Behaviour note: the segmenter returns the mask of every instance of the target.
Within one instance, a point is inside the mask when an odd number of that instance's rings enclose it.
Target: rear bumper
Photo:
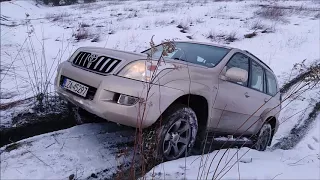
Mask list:
[[[148,99],[145,103],[139,103],[129,106],[118,104],[114,99],[115,94],[123,94],[140,98],[144,102],[146,98],[147,91],[146,84],[143,82],[120,77],[112,75],[103,76],[72,66],[70,62],[64,62],[59,66],[55,82],[55,88],[57,93],[62,97],[66,99],[70,102],[96,115],[113,122],[129,126],[145,128],[153,124],[167,107],[175,100],[175,97],[179,97],[183,92],[179,90],[162,86],[155,85],[150,89],[149,94],[150,95]],[[83,84],[96,88],[96,91],[92,100],[80,97],[60,87],[60,81],[61,75],[77,81]],[[146,104],[145,117],[141,117],[144,110],[144,104]]]

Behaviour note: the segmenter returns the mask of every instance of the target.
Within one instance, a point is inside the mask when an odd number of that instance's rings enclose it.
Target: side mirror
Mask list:
[[[225,72],[225,78],[222,79],[229,80],[235,82],[242,82],[242,83],[247,81],[248,77],[248,71],[235,67],[233,67],[229,69]]]

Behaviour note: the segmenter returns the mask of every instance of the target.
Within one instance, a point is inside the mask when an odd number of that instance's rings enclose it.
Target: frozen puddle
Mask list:
[[[1,179],[23,179],[27,178],[40,179],[64,179],[73,174],[76,179],[82,179],[87,177],[94,173],[101,171],[108,172],[105,176],[110,176],[115,173],[120,162],[125,163],[131,159],[130,157],[117,156],[122,147],[133,139],[133,132],[129,130],[125,130],[115,131],[117,124],[103,123],[97,124],[86,124],[58,131],[29,138],[1,148]]]

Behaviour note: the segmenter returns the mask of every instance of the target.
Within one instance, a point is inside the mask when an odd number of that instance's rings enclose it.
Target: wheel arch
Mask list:
[[[182,95],[174,100],[167,108],[162,114],[166,112],[169,109],[176,104],[183,104],[191,108],[195,113],[197,117],[198,125],[197,140],[199,136],[200,137],[204,137],[206,130],[209,117],[209,105],[208,101],[204,96],[192,94],[184,94],[186,95]],[[201,129],[201,131],[198,130]]]

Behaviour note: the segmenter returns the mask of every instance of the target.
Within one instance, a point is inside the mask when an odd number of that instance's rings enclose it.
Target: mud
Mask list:
[[[60,113],[55,113],[43,115],[38,115],[30,113],[21,115],[17,117],[23,119],[28,122],[21,125],[17,127],[3,128],[0,131],[0,145],[1,147],[8,144],[27,138],[38,135],[59,130],[66,129],[72,127],[76,125],[74,118],[67,112],[69,111],[64,111]]]

